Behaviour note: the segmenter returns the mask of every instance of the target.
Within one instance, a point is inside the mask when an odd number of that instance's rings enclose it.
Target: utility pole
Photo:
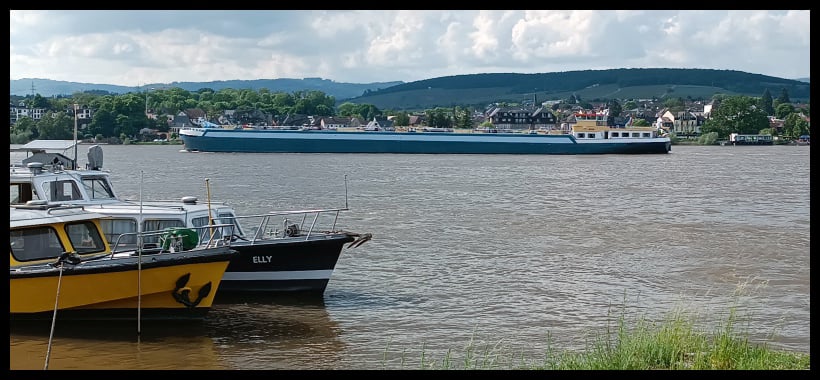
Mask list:
[[[78,103],[73,103],[74,111],[74,166],[74,170],[78,170],[78,114],[77,116],[78,108]]]

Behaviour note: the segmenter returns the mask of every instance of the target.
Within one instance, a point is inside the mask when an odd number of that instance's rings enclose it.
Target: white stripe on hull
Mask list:
[[[311,270],[307,271],[276,271],[238,272],[225,272],[221,281],[247,281],[270,280],[305,280],[326,279],[330,279],[333,270]]]

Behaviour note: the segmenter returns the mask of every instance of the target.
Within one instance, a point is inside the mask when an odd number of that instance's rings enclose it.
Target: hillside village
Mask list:
[[[276,116],[257,111],[252,123],[237,119],[234,110],[229,110],[217,115],[208,115],[200,108],[191,108],[172,114],[159,114],[148,108],[146,114],[148,118],[166,122],[167,130],[143,128],[135,138],[143,141],[176,139],[180,128],[208,126],[263,127],[287,127],[319,130],[326,129],[352,128],[369,131],[392,130],[399,128],[421,128],[429,126],[428,114],[422,113],[410,113],[405,125],[397,125],[395,116],[376,116],[369,120],[363,120],[357,117],[322,116],[299,114]],[[608,112],[607,103],[590,103],[593,109],[584,109],[580,104],[570,105],[560,101],[548,101],[537,105],[518,105],[492,104],[482,111],[474,111],[471,116],[471,128],[477,128],[489,122],[493,128],[512,131],[533,130],[569,130],[575,120],[574,114],[587,111]],[[697,138],[701,133],[701,126],[708,119],[714,102],[695,101],[687,102],[683,111],[674,111],[659,102],[648,99],[634,100],[637,108],[621,110],[619,116],[610,116],[610,125],[623,126],[643,120],[646,125],[651,125],[684,139]],[[43,108],[28,109],[24,104],[10,105],[10,122],[12,126],[21,118],[28,117],[36,121],[42,118],[50,110]],[[84,105],[77,105],[77,121],[80,132],[84,131],[94,116],[96,110]],[[777,131],[782,130],[784,121],[770,115],[770,128]],[[73,109],[66,109],[66,113],[73,114]]]

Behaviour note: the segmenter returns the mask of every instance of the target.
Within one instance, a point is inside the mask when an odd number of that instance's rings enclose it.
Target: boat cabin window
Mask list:
[[[192,219],[191,222],[198,234],[199,234],[200,242],[207,242],[211,237],[211,229],[206,228],[209,224],[209,219],[206,215],[205,217],[197,217]],[[221,238],[220,228],[213,229],[213,239],[217,239]],[[220,224],[219,220],[214,220],[214,224]]]
[[[157,232],[169,228],[186,227],[185,222],[178,219],[147,219],[143,221],[143,232]],[[158,243],[161,236],[160,234],[154,234],[143,237],[143,243]]]
[[[238,221],[235,216],[232,212],[219,212],[218,215],[221,224],[234,224],[233,230],[233,234],[241,236],[244,234],[240,226]]]
[[[640,137],[640,133],[638,132],[633,132],[632,135],[632,137]]]
[[[106,251],[105,250],[105,245],[99,231],[94,223],[89,221],[83,222],[66,224],[65,229],[72,246],[77,253],[82,254]]]
[[[65,201],[82,200],[82,196],[79,189],[74,181],[70,180],[60,180],[47,182],[44,184],[48,187],[49,201]]]
[[[24,204],[31,200],[38,200],[36,193],[33,189],[33,186],[29,183],[10,183],[10,204]]]
[[[95,177],[84,177],[82,181],[85,189],[92,200],[101,200],[99,199],[107,200],[116,199],[110,183],[105,178]]]
[[[106,239],[112,246],[117,243],[117,239],[119,238],[119,246],[128,245],[136,245],[136,239],[137,225],[135,219],[127,218],[111,218],[100,219],[100,224]],[[122,234],[130,234],[121,237]]]
[[[651,133],[647,132],[645,132],[642,134],[644,138],[649,138],[651,137]]]
[[[38,227],[16,230],[10,230],[10,241],[11,253],[15,260],[21,262],[46,259],[58,258],[65,250],[57,234],[56,230],[50,227]]]

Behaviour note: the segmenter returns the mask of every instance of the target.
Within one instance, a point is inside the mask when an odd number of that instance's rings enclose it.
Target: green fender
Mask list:
[[[161,239],[162,243],[162,250],[169,250],[172,241],[176,238],[181,238],[183,250],[189,250],[197,246],[199,240],[198,233],[193,229],[174,227],[164,229],[165,234],[163,234]]]

